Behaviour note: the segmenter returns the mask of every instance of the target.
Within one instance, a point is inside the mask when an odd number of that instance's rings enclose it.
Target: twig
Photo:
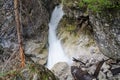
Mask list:
[[[83,65],[87,65],[85,63],[73,57],[73,61],[82,63]]]
[[[7,61],[6,60],[4,67],[3,65],[2,71],[2,73],[10,61],[17,51],[14,51]]]

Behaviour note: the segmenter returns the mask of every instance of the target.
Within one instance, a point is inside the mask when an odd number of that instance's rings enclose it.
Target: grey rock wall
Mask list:
[[[116,59],[120,59],[120,12],[118,11],[116,12],[111,12],[113,13],[109,12],[105,13],[106,14],[102,13],[105,15],[99,15],[99,14],[95,17],[96,16],[92,16],[90,19],[93,25],[93,27],[94,37],[96,41],[101,52],[105,55],[111,58]]]
[[[20,3],[19,10],[20,17],[22,29],[23,44],[25,49],[25,54],[34,54],[36,59],[35,58],[35,62],[41,63],[41,61],[40,60],[44,57],[40,57],[41,54],[42,56],[45,52],[45,59],[46,57],[47,59],[46,51],[44,51],[46,48],[48,31],[49,15],[50,15],[48,10],[47,9],[44,4],[46,4],[40,0],[28,0],[30,1],[24,0],[22,0],[18,3]],[[19,47],[17,38],[16,25],[14,17],[14,11],[13,6],[14,8],[13,0],[6,0],[6,3],[4,0],[1,2],[0,9],[0,46],[2,46],[5,51],[5,48],[8,48],[13,51],[17,48]],[[44,63],[42,61],[42,65],[46,63],[46,58],[44,62]],[[12,53],[11,51],[10,54]]]

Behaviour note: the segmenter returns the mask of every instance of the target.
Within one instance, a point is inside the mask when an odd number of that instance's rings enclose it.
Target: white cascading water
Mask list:
[[[62,17],[63,17],[64,13],[62,9],[62,5],[57,5],[59,6],[56,6],[52,14],[49,24],[49,48],[48,61],[47,66],[50,70],[54,65],[55,64],[59,62],[67,62],[68,64],[69,60],[68,57],[65,55],[61,44],[60,39],[59,41],[56,35],[56,31],[58,24]]]

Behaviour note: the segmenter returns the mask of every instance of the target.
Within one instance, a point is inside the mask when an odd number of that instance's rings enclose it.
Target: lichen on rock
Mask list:
[[[94,26],[93,25],[94,36],[97,43],[101,52],[105,55],[111,58],[116,59],[120,59],[120,53],[119,55],[120,45],[120,39],[119,41],[120,35],[120,16],[119,11],[115,11],[115,14],[114,12],[106,11],[110,13],[108,14],[105,13],[107,12],[103,12],[103,14],[98,14],[95,18],[95,14],[94,16],[91,16],[91,21]]]

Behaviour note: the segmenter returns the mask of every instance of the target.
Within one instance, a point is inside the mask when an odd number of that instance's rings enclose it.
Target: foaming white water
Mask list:
[[[49,48],[48,61],[47,66],[50,70],[54,65],[55,64],[59,62],[67,62],[68,64],[69,60],[65,54],[64,53],[60,40],[59,41],[56,35],[56,31],[58,24],[62,17],[63,17],[64,13],[62,9],[62,5],[57,5],[59,6],[56,6],[52,14],[51,19],[49,25]]]

